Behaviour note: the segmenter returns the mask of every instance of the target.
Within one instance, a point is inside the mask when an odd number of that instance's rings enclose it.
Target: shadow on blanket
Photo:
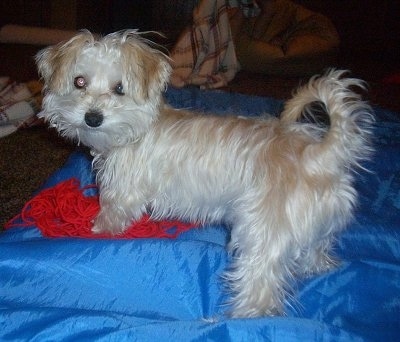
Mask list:
[[[329,273],[297,281],[296,305],[287,307],[287,317],[231,320],[223,316],[224,293],[220,286],[219,276],[228,262],[224,246],[230,235],[221,226],[209,226],[184,232],[175,239],[145,239],[125,240],[109,239],[45,238],[35,226],[11,228],[0,235],[0,340],[42,340],[71,338],[75,340],[129,340],[152,341],[160,338],[164,341],[209,340],[253,341],[262,340],[293,341],[356,341],[360,340],[387,341],[399,340],[400,332],[400,119],[395,113],[376,108],[377,122],[375,130],[376,155],[366,166],[371,172],[357,175],[357,189],[361,195],[355,221],[338,238],[335,250],[343,261],[338,268]],[[174,106],[222,113],[233,112],[242,115],[259,115],[265,112],[277,115],[282,108],[282,103],[276,100],[214,91],[208,92],[191,88],[182,90],[169,89],[166,94],[167,100]],[[89,156],[79,152],[72,154],[65,166],[48,179],[45,188],[51,187],[75,176],[84,185],[93,183]]]

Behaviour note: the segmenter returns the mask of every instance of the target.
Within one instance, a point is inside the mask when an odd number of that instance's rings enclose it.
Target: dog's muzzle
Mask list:
[[[102,124],[104,119],[103,115],[100,111],[94,110],[90,111],[88,111],[85,115],[85,123],[90,127],[98,127]]]

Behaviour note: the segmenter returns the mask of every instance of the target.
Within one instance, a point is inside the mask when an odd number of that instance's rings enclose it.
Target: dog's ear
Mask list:
[[[131,96],[135,98],[139,101],[147,101],[150,99],[159,99],[161,92],[166,88],[169,78],[171,72],[171,68],[168,57],[160,51],[151,47],[135,33],[131,32],[122,36],[121,47],[121,55],[124,77],[127,84],[127,88],[124,84],[125,91],[129,92]]]
[[[38,52],[35,57],[39,73],[45,84],[45,88],[61,95],[67,94],[73,88],[73,67],[76,63],[77,57],[84,46],[88,44],[93,44],[94,38],[92,34],[88,31],[83,31],[68,41],[52,46],[46,48]]]

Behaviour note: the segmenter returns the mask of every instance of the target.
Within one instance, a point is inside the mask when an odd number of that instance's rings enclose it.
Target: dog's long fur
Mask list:
[[[344,228],[351,218],[357,196],[353,184],[353,170],[370,152],[368,127],[373,120],[370,108],[351,88],[364,86],[358,79],[344,78],[344,72],[333,70],[321,77],[314,77],[287,102],[280,119],[251,119],[197,114],[171,108],[162,101],[162,92],[168,81],[170,65],[167,57],[147,44],[135,30],[114,33],[96,40],[90,32],[82,32],[68,42],[42,50],[36,57],[39,71],[44,80],[46,94],[41,115],[63,135],[91,147],[100,193],[100,211],[92,231],[119,233],[149,210],[154,218],[175,218],[197,222],[223,222],[231,228],[231,240],[227,248],[233,257],[233,263],[223,276],[231,291],[231,316],[236,317],[251,317],[283,313],[285,294],[289,289],[292,277],[325,271],[333,265],[330,250],[334,234]],[[303,119],[313,115],[311,106],[319,102],[326,112],[327,123],[323,125]],[[122,91],[115,85],[122,85]]]

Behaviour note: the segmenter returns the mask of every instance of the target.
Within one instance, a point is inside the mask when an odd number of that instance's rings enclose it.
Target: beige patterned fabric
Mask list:
[[[241,7],[244,16],[249,17],[258,15],[259,9],[255,2],[249,0],[245,1],[207,0],[201,0],[193,12],[193,25],[187,28],[183,33],[171,52],[173,71],[171,78],[171,84],[176,87],[182,87],[189,84],[200,86],[202,88],[213,88],[222,87],[232,80],[239,69],[239,64],[237,60],[231,33],[228,8],[235,7]]]

